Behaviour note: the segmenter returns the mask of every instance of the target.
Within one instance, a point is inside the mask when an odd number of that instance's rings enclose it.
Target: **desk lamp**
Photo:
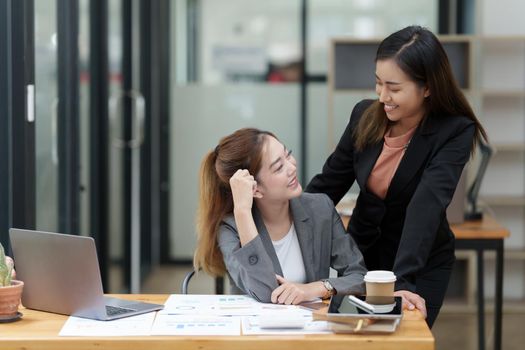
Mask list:
[[[481,220],[484,214],[477,207],[477,202],[482,180],[486,171],[489,161],[493,153],[493,149],[488,144],[481,141],[479,143],[479,148],[481,155],[481,160],[474,180],[472,184],[467,193],[467,198],[469,205],[469,210],[465,214],[465,220]]]

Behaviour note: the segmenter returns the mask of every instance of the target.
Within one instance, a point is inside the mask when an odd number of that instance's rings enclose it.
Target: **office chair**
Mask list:
[[[192,270],[186,274],[182,282],[181,287],[181,294],[188,294],[188,286],[191,279],[194,275],[195,274],[195,270]]]
[[[189,272],[188,272],[184,278],[181,285],[181,294],[188,294],[188,289],[189,283],[192,277],[193,277],[197,271],[193,270]],[[220,276],[222,277],[215,277],[215,294],[224,294],[224,277]]]

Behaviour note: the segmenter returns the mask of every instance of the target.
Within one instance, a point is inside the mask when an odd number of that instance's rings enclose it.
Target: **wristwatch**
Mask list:
[[[328,279],[325,279],[321,281],[326,289],[327,290],[325,294],[323,295],[323,299],[327,299],[336,294],[336,290],[335,289],[329,281]]]

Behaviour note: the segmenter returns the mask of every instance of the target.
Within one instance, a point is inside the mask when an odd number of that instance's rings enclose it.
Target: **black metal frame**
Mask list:
[[[500,350],[502,343],[502,308],[504,254],[504,239],[456,239],[456,250],[475,250],[477,259],[477,291],[478,325],[478,345],[480,350],[485,350],[485,311],[484,288],[484,264],[483,253],[487,250],[494,250],[496,254],[495,269],[496,267],[495,276],[496,277],[495,290],[494,333],[494,350]]]
[[[13,27],[12,33],[12,59],[11,63],[12,71],[12,91],[11,126],[12,134],[11,144],[12,156],[11,160],[12,222],[12,227],[25,228],[34,228],[36,223],[35,192],[35,124],[27,121],[26,85],[35,84],[34,73],[34,4],[33,0],[12,1],[12,24],[16,26],[16,22],[23,22],[23,28]],[[17,76],[16,72],[23,73]]]
[[[107,0],[91,0],[89,9],[90,25],[90,54],[89,58],[90,82],[90,118],[89,143],[90,147],[89,156],[90,169],[89,180],[90,201],[89,203],[90,231],[96,242],[98,259],[100,267],[103,286],[107,289],[109,281],[109,243],[108,220],[109,183],[108,170],[108,151],[109,143],[108,139],[109,123],[108,98],[109,94],[108,73],[108,5]]]
[[[438,2],[438,33],[441,34],[449,34],[450,30],[449,31],[450,21],[449,15],[450,5],[450,0],[441,0],[439,1]]]
[[[159,140],[158,145],[158,150],[154,149],[152,153],[152,159],[163,160],[157,163],[158,169],[158,177],[153,179],[153,185],[158,196],[153,202],[152,211],[158,211],[158,224],[154,222],[151,230],[159,230],[158,234],[160,246],[156,258],[162,261],[164,256],[168,256],[168,250],[170,246],[169,232],[170,232],[170,165],[170,124],[171,116],[170,112],[171,94],[171,67],[170,63],[171,59],[170,54],[171,39],[170,22],[170,12],[171,0],[163,0],[159,6],[160,24],[158,36],[160,45],[158,54],[159,78],[159,90],[157,91],[159,100],[158,113],[158,118],[152,116],[152,122],[156,123],[152,137],[156,137]],[[160,206],[156,208],[156,203]]]
[[[141,218],[140,223],[140,232],[149,234],[141,234],[140,238],[141,244],[140,248],[141,262],[141,279],[150,272],[152,256],[151,251],[152,248],[150,235],[156,234],[152,231],[153,215],[156,214],[152,209],[153,202],[151,198],[155,195],[152,190],[152,173],[155,170],[151,160],[152,148],[157,140],[152,133],[153,116],[157,116],[156,111],[157,106],[156,101],[154,101],[156,89],[156,72],[152,67],[152,63],[155,59],[154,47],[157,45],[156,40],[151,40],[153,36],[155,19],[152,17],[155,13],[153,8],[158,5],[158,1],[151,2],[147,1],[141,1],[140,7],[140,90],[145,100],[145,112],[144,133],[145,137],[140,149],[140,214]]]
[[[123,256],[123,284],[129,293],[131,286],[131,247],[132,217],[131,213],[132,209],[132,150],[128,147],[123,148],[123,161],[122,165],[123,169],[122,189],[123,197],[123,204],[122,226],[123,230],[122,237],[122,243],[124,247]],[[122,42],[123,46],[122,61],[122,87],[123,93],[133,89],[133,12],[133,0],[122,0]],[[124,93],[123,100],[123,124],[122,135],[126,144],[133,138],[132,123],[131,117],[132,113],[132,100],[128,94]]]
[[[31,229],[35,227],[35,136],[34,122],[28,121],[26,93],[26,86],[34,83],[34,0],[26,0],[12,1],[6,0],[0,2],[0,17],[3,28],[0,40],[1,63],[0,98],[3,115],[0,119],[0,125],[3,132],[0,163],[0,169],[2,174],[0,192],[3,198],[1,203],[7,203],[1,207],[0,240],[9,250],[8,228],[14,227]]]
[[[466,17],[468,16],[467,9],[468,9],[467,2],[471,0],[458,0],[454,1],[448,0],[440,0],[438,3],[438,34],[468,34],[467,22]],[[454,12],[454,16],[451,16],[451,10],[455,5]]]
[[[123,140],[128,141],[134,138],[131,115],[132,103],[129,92],[137,88],[133,83],[134,52],[138,44],[139,60],[139,89],[145,100],[144,138],[140,150],[140,240],[141,276],[145,276],[150,270],[153,264],[159,261],[160,246],[164,239],[162,232],[168,232],[169,218],[169,188],[166,184],[169,180],[169,154],[170,66],[169,47],[170,43],[169,26],[169,0],[161,0],[153,2],[145,1],[139,2],[139,14],[134,13],[133,1],[123,0],[122,4],[123,46],[122,66],[123,84]],[[131,218],[132,155],[133,149],[125,146],[123,161],[123,236],[124,254],[123,259],[124,285],[127,289],[131,287]],[[140,29],[139,42],[135,41],[133,29],[138,25]]]
[[[60,233],[78,234],[79,228],[80,182],[79,139],[79,81],[78,58],[78,35],[79,29],[78,20],[79,16],[78,0],[57,0],[57,34],[58,62],[57,66],[58,76],[58,112],[57,116],[59,169],[58,176],[59,189],[58,204],[58,229]]]
[[[0,1],[0,243],[8,249],[9,241],[8,230],[10,226],[10,185],[9,180],[10,168],[9,164],[10,154],[10,142],[9,137],[11,133],[9,128],[10,110],[10,105],[11,101],[10,94],[10,79],[11,69],[9,65],[11,61],[10,56],[11,55],[10,44],[11,20],[10,7],[7,0],[6,1]]]
[[[141,205],[141,232],[145,233],[141,237],[141,272],[143,276],[149,272],[151,265],[159,262],[162,247],[169,246],[169,242],[164,242],[162,232],[169,232],[169,175],[169,164],[170,86],[170,32],[169,28],[170,0],[160,0],[153,2],[144,2],[141,13],[141,41],[143,45],[149,42],[149,47],[141,48],[141,87],[146,103],[145,139],[141,151]]]

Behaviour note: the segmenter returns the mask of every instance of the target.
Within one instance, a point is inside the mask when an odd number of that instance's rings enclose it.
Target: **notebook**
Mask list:
[[[117,299],[104,296],[94,238],[87,237],[12,228],[10,232],[10,237],[18,280],[24,281],[24,288],[22,296],[22,304],[27,308],[56,313],[98,320],[111,320],[163,309],[163,305]]]

